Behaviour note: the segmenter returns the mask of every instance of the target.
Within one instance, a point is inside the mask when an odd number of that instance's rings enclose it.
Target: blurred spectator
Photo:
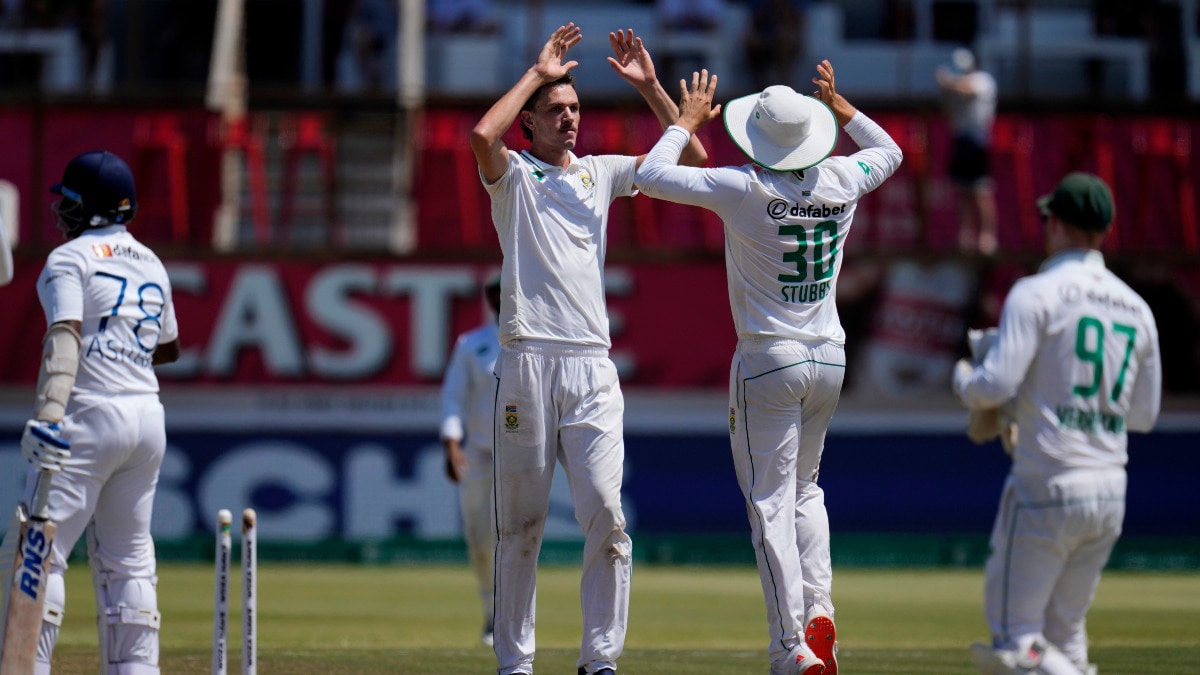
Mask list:
[[[339,63],[345,43],[347,28],[354,11],[354,3],[348,2],[323,2],[322,37],[321,49],[322,59],[322,82],[327,86],[335,84],[338,80]]]
[[[757,90],[778,83],[793,83],[794,70],[803,48],[802,40],[805,28],[805,14],[810,0],[749,0],[750,14],[749,23],[743,40],[746,62],[753,88]]]
[[[427,0],[427,21],[430,31],[445,33],[478,33],[489,34],[498,31],[498,24],[495,19],[491,0]]]
[[[998,247],[995,200],[990,169],[992,133],[997,103],[997,85],[993,76],[977,67],[974,56],[970,50],[960,48],[953,51],[953,67],[938,66],[935,75],[943,96],[944,109],[952,132],[952,142],[949,173],[956,187],[959,223],[959,246],[964,253],[977,252],[987,256],[994,255]]]
[[[103,74],[100,71],[101,62],[105,55],[109,40],[109,0],[84,0],[80,3],[79,16],[75,19],[84,53],[84,69],[85,82],[94,87],[98,85]]]
[[[726,0],[655,0],[657,21],[661,31],[658,53],[658,69],[660,80],[668,84],[668,90],[675,91],[680,78],[690,80],[690,73],[705,69],[725,77],[723,62],[713,54],[721,50],[719,30],[725,14]]]
[[[397,0],[354,0],[344,31],[343,44],[338,63],[338,82],[345,87],[355,90],[379,90],[394,84],[394,52],[396,45],[398,26],[398,9]]]

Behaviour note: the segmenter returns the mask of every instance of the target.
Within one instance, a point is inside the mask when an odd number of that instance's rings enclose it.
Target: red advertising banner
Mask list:
[[[486,320],[478,288],[495,267],[467,264],[417,264],[397,262],[201,261],[174,260],[169,265],[184,354],[178,363],[158,369],[165,390],[178,384],[311,385],[437,385],[457,335]],[[682,388],[725,387],[735,338],[729,311],[723,262],[706,263],[610,265],[606,273],[613,351],[626,385]],[[45,320],[34,288],[41,264],[19,259],[14,282],[0,291],[8,319],[0,325],[0,374],[5,384],[35,384]]]

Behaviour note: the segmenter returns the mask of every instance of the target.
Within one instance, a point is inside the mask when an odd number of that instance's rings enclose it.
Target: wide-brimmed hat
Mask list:
[[[1102,232],[1106,231],[1112,223],[1115,210],[1111,191],[1104,181],[1097,176],[1082,172],[1073,172],[1064,177],[1053,192],[1038,199],[1036,204],[1043,213],[1052,212],[1065,222],[1087,231]]]
[[[832,153],[838,141],[838,126],[833,112],[826,104],[814,97],[801,94],[784,85],[774,85],[759,93],[737,98],[727,103],[724,108],[724,120],[727,131],[734,142],[752,161],[766,168],[778,171],[794,171],[808,168],[820,162]]]

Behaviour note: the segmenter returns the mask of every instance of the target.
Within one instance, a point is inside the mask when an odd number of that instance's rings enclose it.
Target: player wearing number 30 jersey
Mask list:
[[[1121,532],[1125,506],[1127,431],[1148,432],[1154,426],[1160,407],[1162,376],[1156,322],[1147,303],[1106,267],[1100,247],[1115,214],[1110,190],[1099,177],[1075,172],[1065,177],[1053,192],[1040,200],[1048,258],[1037,273],[1016,283],[1005,300],[996,342],[977,367],[964,359],[956,367],[953,389],[973,412],[1005,407],[1012,410],[1017,430],[1011,472],[1005,484],[991,539],[992,551],[985,568],[985,610],[993,643],[971,648],[981,672],[1031,672],[1064,675],[1095,672],[1088,659],[1085,617],[1110,553]]]
[[[768,619],[770,640],[768,648],[772,675],[837,675],[828,518],[817,479],[826,433],[839,398],[845,371],[844,334],[834,301],[844,245],[860,198],[883,183],[901,165],[902,152],[889,135],[836,92],[832,66],[826,60],[818,65],[817,91],[811,98],[781,85],[727,103],[724,113],[727,132],[755,164],[702,170],[674,165],[684,145],[700,125],[714,118],[720,108],[710,109],[715,82],[704,73],[694,76],[691,90],[684,88],[678,123],[668,129],[644,162],[634,179],[647,195],[711,209],[724,220],[728,293],[738,340],[730,374],[729,427],[735,470],[746,501]],[[861,148],[851,156],[831,157],[840,125]]]
[[[178,358],[178,330],[167,272],[158,256],[125,229],[138,208],[133,178],[127,164],[111,152],[97,151],[76,156],[66,167],[62,182],[50,190],[62,198],[54,204],[59,228],[69,240],[51,252],[36,285],[48,324],[33,420],[27,423],[60,434],[69,450],[50,457],[34,450],[26,455],[35,468],[53,471],[49,499],[49,519],[58,524],[47,585],[46,611],[37,656],[37,674],[48,673],[67,597],[63,577],[70,551],[86,530],[97,603],[102,673],[158,674],[159,618],[156,597],[156,560],[149,528],[155,491],[166,444],[164,418],[154,366]]]

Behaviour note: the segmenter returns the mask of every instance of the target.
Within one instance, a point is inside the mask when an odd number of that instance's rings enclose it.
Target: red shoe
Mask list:
[[[805,643],[824,664],[823,675],[837,675],[838,670],[836,658],[837,647],[835,626],[831,617],[824,615],[818,615],[808,622],[805,632]]]

